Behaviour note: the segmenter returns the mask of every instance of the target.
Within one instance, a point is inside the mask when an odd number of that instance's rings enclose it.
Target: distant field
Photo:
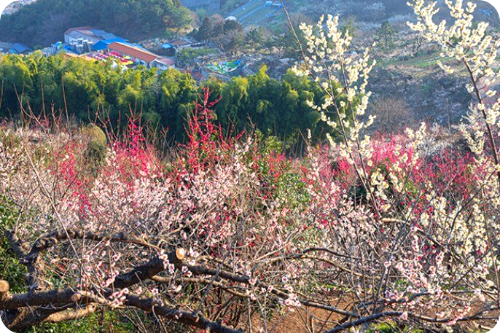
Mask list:
[[[401,63],[406,65],[409,66],[413,66],[417,67],[424,68],[432,66],[437,65],[438,61],[445,62],[446,62],[452,59],[451,57],[446,57],[442,58],[439,54],[435,54],[431,55],[419,57],[402,62]]]
[[[432,53],[434,54],[419,56],[414,58],[406,59],[408,60],[393,59],[386,61],[379,61],[379,65],[382,66],[393,65],[418,67],[424,69],[436,65],[439,60],[444,63],[445,63],[453,59],[449,57],[443,57],[445,58],[440,57],[439,53]]]
[[[230,13],[229,15],[237,18],[241,24],[245,26],[252,25],[265,25],[270,22],[273,17],[281,14],[280,9],[278,8],[265,6],[265,0],[250,0],[250,1],[239,7]]]

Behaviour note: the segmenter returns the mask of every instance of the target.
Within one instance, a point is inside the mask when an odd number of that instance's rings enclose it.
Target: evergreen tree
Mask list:
[[[384,21],[381,26],[377,31],[377,37],[382,48],[387,51],[388,50],[394,45],[395,32],[388,21]]]

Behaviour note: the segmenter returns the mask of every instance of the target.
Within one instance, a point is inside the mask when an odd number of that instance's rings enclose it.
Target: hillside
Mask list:
[[[390,0],[365,5],[366,19],[325,15],[315,22],[299,11],[288,16],[292,30],[281,29],[283,21],[265,27],[245,26],[233,18],[207,14],[190,36],[168,41],[156,36],[141,45],[170,53],[161,67],[151,66],[160,58],[124,43],[81,54],[62,52],[0,55],[0,320],[13,332],[66,333],[131,332],[242,333],[421,333],[426,332],[487,333],[498,323],[500,314],[500,83],[499,30],[473,18],[474,9],[483,15],[485,8],[457,0],[445,0],[446,12],[436,13],[434,0],[410,0],[413,16],[398,7],[389,13],[386,6],[396,3]],[[248,19],[264,23],[262,7],[247,7]],[[294,11],[315,3],[296,0]],[[271,77],[263,63],[276,64]],[[455,19],[446,23],[435,23],[447,16]],[[260,4],[278,7],[283,3],[265,2]],[[236,0],[231,10],[243,4]],[[334,3],[324,0],[317,6]]]
[[[157,33],[170,29],[181,28],[191,23],[191,17],[188,10],[183,7],[178,0],[146,0],[138,2],[131,0],[108,0],[104,1],[94,0],[40,0],[34,3],[23,7],[12,15],[5,15],[0,18],[0,41],[17,41],[32,47],[39,46],[45,46],[60,40],[65,30],[72,27],[90,25],[109,31],[126,38],[133,39],[147,36],[153,32]]]
[[[346,17],[348,16],[356,21],[380,22],[396,16],[404,16],[408,15],[408,19],[412,19],[412,12],[406,1],[396,0],[381,0],[375,1],[355,0],[344,1],[332,0],[318,0],[313,2],[297,0],[297,11],[316,20],[321,14],[329,13]],[[478,0],[471,1],[478,6],[475,13],[475,21],[487,21],[494,26],[500,26],[500,21],[499,14],[493,6],[486,1]],[[443,0],[437,0],[437,7],[441,9],[436,18],[437,20],[446,19],[451,20]]]

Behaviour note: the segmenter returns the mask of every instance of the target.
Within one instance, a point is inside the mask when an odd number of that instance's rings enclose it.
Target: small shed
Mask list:
[[[154,60],[151,64],[152,67],[155,67],[161,70],[166,70],[170,68],[175,68],[175,62],[173,59],[165,57],[161,57]]]
[[[177,49],[182,49],[190,46],[192,43],[188,40],[184,38],[178,38],[169,42],[170,45]]]

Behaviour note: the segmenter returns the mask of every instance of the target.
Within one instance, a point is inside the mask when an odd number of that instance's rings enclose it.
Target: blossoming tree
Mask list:
[[[485,103],[495,94],[479,85],[499,75],[492,69],[498,45],[486,33],[486,24],[472,25],[473,5],[464,10],[460,1],[447,3],[454,20],[452,26],[433,22],[434,5],[417,0],[411,3],[419,20],[413,27],[464,64],[471,78],[470,89],[478,99],[461,129],[471,152],[442,150],[428,157],[429,134],[425,127],[388,138],[364,136],[363,132],[375,119],[362,120],[371,94],[365,90],[373,64],[367,51],[356,60],[349,56],[351,36],[338,28],[338,19],[330,16],[313,26],[301,26],[308,44],[303,48],[304,62],[295,71],[314,79],[327,96],[320,105],[310,102],[333,131],[327,147],[309,148],[307,159],[293,160],[285,157],[273,143],[251,135],[232,138],[215,125],[207,90],[195,106],[187,129],[189,141],[168,161],[162,160],[144,138],[139,123],[131,120],[126,137],[110,141],[101,160],[89,151],[89,138],[67,130],[56,134],[36,117],[31,130],[4,125],[0,131],[1,223],[10,251],[9,274],[0,278],[0,308],[2,320],[14,331],[42,323],[78,320],[98,311],[110,310],[124,313],[138,330],[200,329],[211,332],[270,331],[282,326],[318,332],[333,332],[364,328],[382,320],[401,330],[449,325],[453,327],[491,326],[498,316],[499,281],[498,258],[499,169],[497,143],[500,102]],[[10,269],[22,265],[26,269],[20,272]]]

